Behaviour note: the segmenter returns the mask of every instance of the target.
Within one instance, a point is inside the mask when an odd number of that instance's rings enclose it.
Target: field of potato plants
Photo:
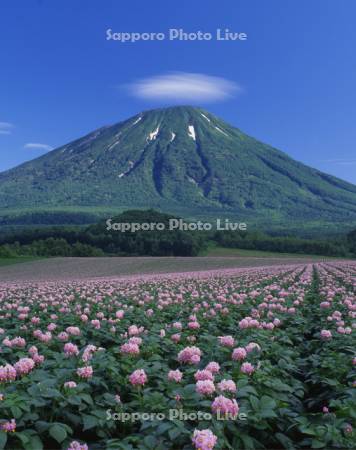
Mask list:
[[[355,421],[356,415],[355,339],[356,319],[356,263],[348,260],[325,263],[303,264],[221,271],[217,274],[174,276],[163,275],[125,280],[101,279],[75,282],[2,283],[0,290],[0,448],[37,450],[44,449],[94,450],[99,449],[201,449],[350,449],[356,447]]]

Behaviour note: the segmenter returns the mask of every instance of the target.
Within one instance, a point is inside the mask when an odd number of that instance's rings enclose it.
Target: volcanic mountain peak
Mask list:
[[[173,141],[178,131],[173,129],[175,124],[179,132],[186,131],[187,135],[196,141],[196,132],[195,125],[199,124],[203,129],[209,126],[228,137],[228,133],[222,130],[218,125],[223,126],[220,120],[208,112],[200,108],[191,106],[175,106],[173,107],[169,107],[144,111],[128,120],[126,131],[128,131],[133,126],[141,122],[140,125],[145,125],[148,123],[152,123],[152,131],[150,131],[147,137],[147,141],[151,141],[157,138],[158,135],[163,129],[172,128],[171,133],[171,139]]]
[[[197,215],[214,216],[229,213],[254,223],[268,222],[283,223],[312,221],[328,223],[339,221],[356,224],[356,186],[308,167],[290,158],[284,153],[258,141],[202,109],[189,106],[175,106],[141,112],[125,121],[101,128],[81,138],[22,165],[0,174],[0,209],[4,214],[8,210],[70,208],[77,210],[104,207],[113,211],[126,208],[155,208],[192,217]]]

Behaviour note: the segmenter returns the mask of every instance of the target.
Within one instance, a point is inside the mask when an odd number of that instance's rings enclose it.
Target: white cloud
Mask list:
[[[44,150],[49,151],[53,149],[53,147],[47,144],[37,143],[26,143],[24,146],[25,150],[26,149]]]
[[[152,100],[191,101],[208,102],[221,101],[227,99],[242,90],[237,84],[231,81],[218,77],[195,73],[176,72],[168,74],[155,76],[139,80],[129,86],[131,93],[135,96],[140,98]]]
[[[14,127],[15,126],[11,123],[7,122],[0,122],[0,135],[7,135],[11,134],[12,130]]]

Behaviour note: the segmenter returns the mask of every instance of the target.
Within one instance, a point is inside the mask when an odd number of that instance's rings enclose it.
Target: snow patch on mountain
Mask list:
[[[141,115],[138,119],[133,122],[132,126],[136,125],[142,118],[142,117]]]
[[[119,174],[119,178],[121,178],[128,174],[130,172],[134,165],[134,162],[132,161],[128,161],[129,167],[126,171]]]
[[[112,143],[112,144],[107,147],[107,151],[109,151],[118,144],[119,144],[120,140],[120,138],[116,140]]]
[[[188,177],[188,181],[196,185],[198,185],[198,184],[195,179],[194,179],[190,177]]]
[[[190,125],[188,127],[188,134],[195,142],[196,140],[196,136],[194,126]]]
[[[205,114],[201,113],[201,117],[202,115],[208,122],[212,122],[211,121]]]
[[[219,128],[220,127],[215,126],[215,129],[226,136],[228,136],[228,134]]]
[[[147,140],[151,141],[156,139],[157,136],[159,132],[159,125],[153,132],[149,133],[149,137],[148,135]]]

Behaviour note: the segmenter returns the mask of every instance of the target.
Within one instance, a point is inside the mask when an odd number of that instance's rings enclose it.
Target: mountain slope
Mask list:
[[[105,207],[109,210],[120,208],[145,207],[157,208],[174,213],[182,213],[191,217],[201,214],[222,216],[224,212],[236,215],[248,222],[264,222],[287,223],[293,221],[356,222],[356,186],[308,167],[290,158],[286,154],[256,140],[201,109],[183,106],[147,111],[115,125],[101,128],[86,136],[48,153],[41,157],[0,174],[0,208],[3,214],[8,210],[18,210],[27,208],[42,209]]]

